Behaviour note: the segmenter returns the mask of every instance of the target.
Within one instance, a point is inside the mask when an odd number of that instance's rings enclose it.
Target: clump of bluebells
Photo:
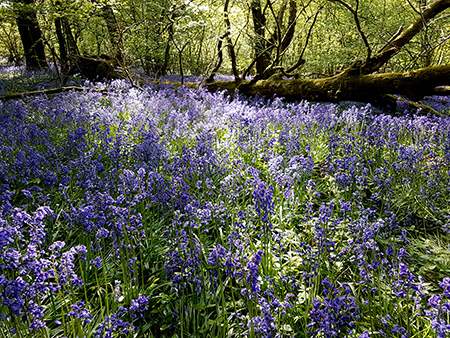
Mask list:
[[[229,337],[407,337],[411,336],[446,337],[450,331],[449,267],[442,255],[449,255],[450,120],[446,117],[418,116],[406,111],[391,117],[367,105],[328,105],[233,97],[201,90],[148,85],[141,92],[122,80],[109,83],[85,84],[85,91],[27,97],[0,103],[0,330],[5,336],[70,337],[118,337],[187,335]]]
[[[326,276],[321,283],[323,287],[323,299],[314,298],[312,302],[313,309],[310,311],[311,323],[307,324],[309,329],[308,333],[312,334],[323,333],[327,337],[337,337],[347,333],[351,335],[355,323],[360,317],[359,312],[359,308],[349,286],[343,283],[341,292]]]

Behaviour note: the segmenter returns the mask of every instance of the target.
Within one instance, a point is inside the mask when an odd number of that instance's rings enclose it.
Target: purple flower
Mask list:
[[[65,242],[61,241],[57,241],[53,243],[47,248],[51,251],[55,251],[58,252],[65,246]]]
[[[99,256],[95,257],[95,260],[90,260],[90,262],[89,263],[95,266],[96,269],[100,269],[98,268],[102,267],[103,261],[101,257]]]
[[[129,309],[130,312],[136,312],[135,316],[138,314],[140,314],[148,310],[148,306],[147,308],[150,298],[150,296],[140,296],[136,299],[134,299],[133,298],[132,303]]]
[[[108,317],[105,317],[105,320],[101,323],[98,326],[94,333],[94,338],[111,338],[115,337],[120,334],[125,335],[133,331],[134,331],[135,327],[131,323],[126,321],[122,319],[115,313]]]
[[[442,281],[443,282],[439,282],[439,286],[444,289],[444,295],[449,298],[450,298],[450,279],[449,277],[445,277]]]
[[[346,287],[343,287],[344,291],[344,294],[340,296],[341,290],[337,288],[333,284],[329,282],[328,278],[325,278],[322,283],[328,292],[324,292],[323,302],[316,298],[313,299],[313,308],[310,312],[311,320],[307,327],[314,330],[308,332],[316,334],[321,333],[328,337],[338,337],[345,333],[350,331],[355,325],[354,321],[360,318],[359,310],[355,298],[349,295]]]
[[[70,317],[74,316],[73,317],[78,319],[82,319],[83,322],[88,323],[90,322],[93,317],[89,310],[84,306],[86,306],[85,302],[81,301],[80,301],[75,304],[70,305],[71,311],[68,312],[67,316]]]
[[[30,198],[33,198],[33,196],[29,190],[23,189],[22,192],[24,195]]]
[[[246,266],[247,270],[247,274],[246,281],[247,283],[250,287],[251,294],[255,295],[259,293],[261,289],[260,285],[259,284],[259,265],[262,259],[262,257],[264,253],[262,250],[258,250],[248,261]]]

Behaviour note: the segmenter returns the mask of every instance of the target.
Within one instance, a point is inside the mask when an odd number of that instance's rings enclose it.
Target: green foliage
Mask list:
[[[160,75],[168,73],[207,74],[214,65],[217,54],[217,41],[225,32],[223,14],[223,1],[215,0],[202,1],[198,0],[183,1],[171,0],[144,1],[140,0],[98,1],[78,0],[64,1],[45,0],[35,4],[40,24],[44,33],[48,58],[53,58],[51,48],[58,52],[58,40],[55,35],[54,20],[63,17],[68,23],[81,54],[112,54],[116,47],[111,44],[107,27],[102,12],[103,6],[112,5],[120,38],[120,45],[126,58],[126,64],[143,68],[146,74]],[[357,27],[353,14],[338,1],[315,0],[306,2],[297,0],[296,30],[291,44],[282,56],[282,66],[289,67],[296,63],[302,52],[306,62],[301,71],[303,76],[320,76],[334,74],[357,59],[364,59],[367,54],[367,48]],[[352,8],[358,8],[357,15],[372,52],[379,50],[402,27],[406,29],[432,1],[416,3],[397,0],[375,1],[363,0],[357,1],[353,0],[346,3]],[[429,24],[381,70],[384,71],[403,71],[425,66],[447,63],[448,57],[449,16],[443,13]],[[249,1],[241,2],[231,2],[228,14],[231,22],[231,40],[234,45],[239,71],[245,70],[254,58],[254,43],[258,38],[253,31]],[[0,45],[0,54],[17,63],[23,58],[15,21],[20,2],[5,1],[0,9],[2,15]],[[262,0],[261,4],[266,18],[264,39],[268,40],[280,29],[286,31],[288,13],[286,11],[280,27],[274,17],[287,2],[283,0],[270,1],[274,14],[269,10],[268,1]],[[225,56],[222,72],[230,73],[230,61],[226,54],[227,46],[222,45]],[[313,27],[313,19],[318,11],[317,20]]]

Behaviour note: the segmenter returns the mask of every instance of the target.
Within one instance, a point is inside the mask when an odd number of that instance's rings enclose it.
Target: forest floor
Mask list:
[[[0,330],[4,337],[269,337],[446,337],[450,331],[450,118],[418,115],[399,104],[394,113],[387,114],[364,103],[319,104],[311,102],[286,102],[281,98],[248,98],[171,85],[145,83],[137,90],[126,80],[92,83],[72,77],[66,85],[83,88],[49,95],[41,93],[0,102]],[[38,72],[30,73],[16,67],[0,67],[0,96],[57,87],[58,80],[53,73]],[[450,105],[446,97],[432,97],[426,102],[447,116]]]

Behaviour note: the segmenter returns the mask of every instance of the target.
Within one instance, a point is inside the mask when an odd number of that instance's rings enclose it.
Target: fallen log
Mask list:
[[[383,106],[393,101],[385,95],[401,95],[413,101],[418,101],[429,95],[442,95],[442,86],[446,86],[450,80],[450,65],[428,67],[404,73],[393,73],[360,75],[347,71],[328,78],[314,79],[292,79],[288,80],[277,77],[272,77],[266,80],[261,80],[254,82],[242,80],[238,82],[234,81],[217,81],[203,84],[206,88],[212,91],[224,90],[232,95],[237,91],[246,95],[271,97],[275,95],[290,101],[296,101],[305,100],[315,102],[331,102],[354,101],[371,103],[378,106]]]
[[[87,89],[86,88],[74,86],[68,86],[66,87],[62,87],[47,89],[32,91],[17,93],[9,94],[1,96],[0,97],[0,101],[4,101],[12,99],[18,99],[27,96],[31,96],[45,94],[47,95],[70,91],[84,91]],[[100,92],[104,94],[108,92],[106,89],[94,89],[94,91]],[[91,90],[93,89],[88,89]]]

